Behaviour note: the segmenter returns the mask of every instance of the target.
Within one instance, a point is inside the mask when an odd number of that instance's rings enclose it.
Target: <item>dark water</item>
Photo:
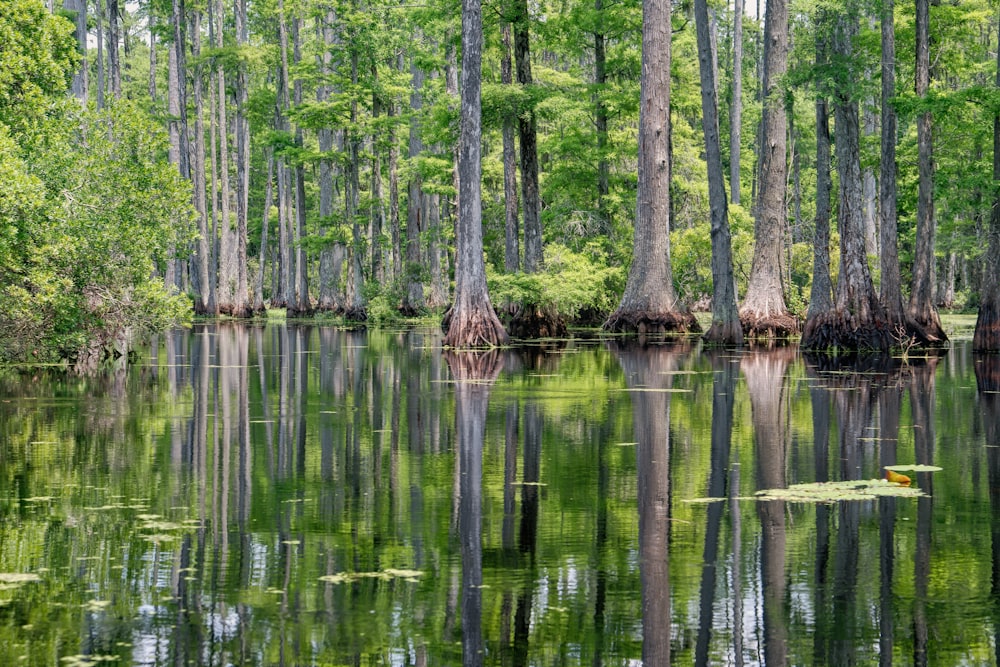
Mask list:
[[[1000,598],[1000,358],[976,358],[960,343],[939,360],[861,361],[852,366],[805,359],[795,350],[708,353],[687,344],[632,347],[596,340],[472,356],[444,354],[434,331],[355,333],[331,328],[219,325],[171,334],[122,374],[87,379],[0,373],[0,665],[851,665],[997,665]],[[882,466],[898,462],[940,465],[941,472],[910,474],[929,496],[821,504],[753,501],[754,491],[802,482],[878,478]]]

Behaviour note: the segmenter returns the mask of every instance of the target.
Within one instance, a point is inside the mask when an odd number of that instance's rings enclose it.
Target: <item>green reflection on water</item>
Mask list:
[[[686,343],[635,352],[593,339],[503,352],[497,377],[467,386],[488,388],[478,526],[482,580],[476,586],[479,617],[463,615],[462,488],[455,378],[434,331],[353,332],[319,327],[212,325],[165,336],[127,373],[96,378],[68,378],[44,372],[0,376],[0,664],[254,664],[461,664],[464,623],[478,623],[486,665],[635,664],[654,641],[677,664],[812,664],[873,663],[890,654],[901,665],[925,654],[929,664],[993,664],[1000,583],[992,554],[1000,552],[1000,410],[996,369],[959,346],[942,359],[899,365],[817,366],[790,350],[709,355]],[[748,500],[759,489],[822,481],[871,479],[893,464],[941,467],[940,473],[911,472],[927,496],[820,506]],[[640,494],[664,505],[666,513],[648,520],[665,543],[662,569],[640,536]],[[647,599],[671,620],[653,633]],[[708,496],[726,500],[707,504],[685,502]],[[732,410],[731,428],[718,410]]]

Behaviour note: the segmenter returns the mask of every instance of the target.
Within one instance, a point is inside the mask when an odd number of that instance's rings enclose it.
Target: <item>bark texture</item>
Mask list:
[[[742,70],[743,48],[743,34],[742,25],[744,0],[735,0],[733,18],[733,58],[732,81],[732,98],[730,110],[730,187],[732,204],[737,205],[741,204],[741,135],[742,113]]]
[[[989,352],[1000,352],[1000,113],[995,113],[993,131],[993,176],[994,200],[987,229],[988,241],[988,250],[984,259],[986,266],[983,274],[984,278],[980,291],[980,305],[973,340],[973,347],[976,351]],[[1000,89],[1000,69],[997,71],[996,86]],[[1000,52],[998,52],[998,66],[1000,66]]]
[[[424,309],[425,303],[421,278],[421,246],[420,233],[422,229],[423,218],[422,214],[424,194],[422,190],[422,180],[417,170],[411,170],[408,187],[404,280],[405,288],[401,309],[402,314],[411,316],[418,314]],[[423,150],[419,112],[422,107],[422,90],[424,79],[424,73],[414,60],[411,64],[411,79],[410,106],[413,111],[410,117],[409,128],[409,145],[408,156],[412,163]]]
[[[820,90],[816,96],[816,209],[814,225],[814,242],[813,281],[811,286],[810,301],[807,318],[829,310],[832,306],[832,280],[830,272],[830,229],[832,184],[831,173],[831,142],[829,130],[829,117],[828,104],[825,91]],[[817,13],[816,64],[818,68],[826,65],[829,59],[828,44],[825,34],[825,28],[828,22],[826,12],[821,11]]]
[[[759,175],[760,189],[755,218],[755,245],[749,284],[739,313],[745,335],[750,338],[783,338],[798,332],[798,322],[787,309],[782,288],[782,252],[787,223],[785,200],[787,185],[786,142],[787,120],[783,90],[780,86],[787,70],[788,46],[788,8],[786,0],[769,0],[766,6],[763,86],[764,100]]]
[[[524,269],[528,274],[541,270],[543,261],[542,236],[539,195],[537,143],[537,124],[534,108],[520,110],[518,121],[520,148],[522,207],[524,219]],[[533,82],[531,69],[529,39],[529,26],[530,18],[527,0],[517,0],[517,19],[514,23],[514,50],[517,80],[521,86],[531,86]]]
[[[710,219],[712,243],[712,268],[713,282],[712,325],[703,337],[709,342],[726,345],[742,345],[743,334],[736,303],[728,209],[722,163],[719,130],[715,56],[710,33],[707,0],[695,0],[694,4],[701,85],[702,121],[705,144],[710,206]]]
[[[838,348],[888,350],[892,341],[868,266],[865,246],[863,184],[860,157],[859,103],[852,96],[848,77],[844,77],[835,89],[835,145],[838,175],[838,225],[840,232],[840,269],[833,308],[811,314],[806,321],[801,344],[806,349]],[[851,56],[859,30],[859,19],[855,8],[849,6],[837,15],[833,28],[834,52],[838,58],[847,61]]]
[[[458,166],[459,178],[459,213],[456,226],[456,240],[457,244],[455,302],[445,317],[447,333],[444,340],[445,345],[455,348],[491,347],[507,342],[507,335],[494,310],[488,295],[483,254],[481,192],[481,106],[482,12],[479,0],[462,0],[462,42],[463,60],[460,93],[461,104]]]
[[[917,222],[912,285],[908,312],[910,316],[923,331],[928,340],[937,343],[947,342],[934,301],[935,249],[936,223],[934,216],[933,188],[932,113],[928,110],[917,117],[918,172]],[[929,92],[930,70],[929,33],[929,0],[916,0],[916,47],[915,92],[922,99]]]
[[[692,314],[679,304],[673,285],[670,255],[669,222],[670,202],[669,195],[670,173],[669,149],[670,121],[669,117],[671,41],[670,0],[644,0],[642,30],[642,70],[640,86],[640,102],[637,199],[633,258],[624,294],[618,307],[604,324],[607,331],[645,334],[698,331],[698,325]]]
[[[513,114],[506,114],[503,120],[502,134],[503,148],[504,180],[505,210],[505,270],[509,273],[517,273],[520,269],[520,226],[518,216],[518,202],[516,172],[517,154],[516,156],[514,131],[515,119]],[[502,27],[502,43],[503,53],[501,63],[501,83],[507,87],[513,84],[513,72],[511,50],[511,25],[505,22]]]

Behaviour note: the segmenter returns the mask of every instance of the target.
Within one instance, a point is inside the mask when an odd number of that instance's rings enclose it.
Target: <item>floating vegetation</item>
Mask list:
[[[880,497],[918,497],[927,495],[917,488],[901,485],[878,479],[832,482],[821,482],[798,484],[782,489],[770,489],[759,491],[755,494],[755,498],[762,501],[781,500],[793,502],[820,503],[832,504],[841,501],[871,500]]]
[[[620,447],[628,447],[637,446],[639,442],[619,442],[621,443],[616,443],[615,446]]]
[[[401,579],[408,582],[419,582],[419,577],[423,575],[423,571],[388,568],[378,572],[342,572],[319,577],[320,581],[327,583],[335,584],[348,583],[362,579],[376,579],[387,581],[394,579]]]
[[[98,600],[94,599],[87,602],[82,605],[86,611],[95,612],[102,611],[110,606],[111,602],[108,600]]]
[[[627,391],[631,393],[689,393],[693,391],[691,389],[675,388],[664,388],[642,387],[635,388],[629,388],[620,391]]]
[[[885,466],[886,470],[898,472],[938,472],[944,470],[940,467],[931,465],[917,464],[911,464],[907,465],[899,465]]]
[[[690,504],[708,504],[718,502],[722,502],[728,500],[728,498],[722,497],[700,497],[702,498],[683,499],[682,502]]]
[[[168,531],[181,530],[186,527],[178,523],[167,521],[162,521],[150,520],[144,522],[139,528],[143,530],[162,531]]]
[[[0,591],[12,590],[21,587],[23,584],[41,581],[41,577],[37,574],[33,573],[0,573]]]
[[[79,655],[65,656],[59,660],[68,667],[93,667],[103,662],[115,662],[120,660],[120,656],[116,655],[87,655],[77,654]]]

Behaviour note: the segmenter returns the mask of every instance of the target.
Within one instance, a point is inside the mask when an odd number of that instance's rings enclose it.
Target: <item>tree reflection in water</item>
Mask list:
[[[633,406],[633,426],[636,440],[637,494],[639,526],[639,558],[642,604],[643,647],[641,653],[645,665],[669,665],[671,658],[671,596],[669,572],[669,556],[671,505],[670,472],[670,410],[673,375],[680,359],[690,353],[690,347],[685,343],[643,345],[634,343],[617,345],[613,347],[623,371]]]
[[[461,544],[462,582],[461,608],[462,622],[462,659],[464,667],[478,667],[484,664],[484,645],[482,627],[482,592],[483,588],[482,555],[482,465],[487,411],[491,387],[503,365],[503,359],[497,350],[485,352],[448,352],[445,357],[455,382],[455,419],[460,476],[459,495],[459,533]]]

